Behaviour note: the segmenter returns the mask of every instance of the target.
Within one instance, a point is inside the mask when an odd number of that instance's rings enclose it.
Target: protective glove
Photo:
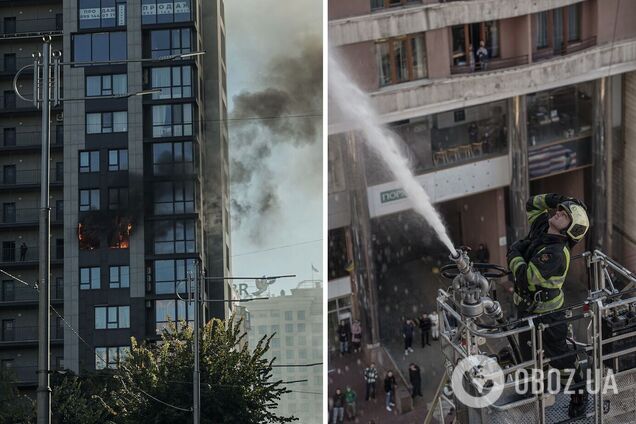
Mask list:
[[[522,239],[513,243],[510,247],[507,254],[507,262],[509,263],[515,257],[519,256],[524,257],[527,249],[531,243],[531,241],[526,239]]]

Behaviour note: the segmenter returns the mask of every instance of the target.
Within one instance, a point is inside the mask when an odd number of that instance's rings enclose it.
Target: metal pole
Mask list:
[[[43,45],[42,70],[42,117],[41,128],[42,136],[41,159],[41,206],[39,228],[39,307],[38,345],[39,349],[38,364],[37,413],[37,424],[49,424],[51,420],[51,410],[50,403],[51,399],[50,376],[50,289],[49,285],[50,267],[50,207],[49,203],[50,141],[50,105],[49,101],[50,87],[50,40],[45,39]]]
[[[193,384],[193,420],[194,424],[199,424],[200,420],[200,373],[199,364],[200,360],[199,343],[200,315],[200,280],[197,272],[197,277],[194,281],[194,361]]]

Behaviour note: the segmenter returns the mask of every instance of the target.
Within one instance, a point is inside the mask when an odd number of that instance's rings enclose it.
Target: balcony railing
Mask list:
[[[14,210],[5,208],[3,211],[0,211],[0,224],[27,224],[31,223],[38,224],[40,213],[40,208],[36,207],[28,208],[17,208]],[[63,208],[51,208],[51,212],[50,215],[51,221],[56,223],[63,222]]]
[[[457,74],[476,73],[489,71],[520,66],[528,64],[528,58],[527,54],[522,56],[519,56],[507,58],[496,58],[490,59],[483,64],[479,62],[477,62],[472,70],[469,64],[453,65],[451,68],[451,74]]]
[[[15,327],[3,327],[0,332],[0,343],[5,342],[38,342],[38,326],[17,326]],[[51,340],[63,340],[63,327],[53,325],[50,329],[50,336]]]
[[[11,136],[9,133],[0,134],[2,141],[0,144],[0,148],[5,147],[41,147],[41,132],[19,132]],[[51,143],[53,147],[63,145],[63,131],[55,131],[55,127],[53,127],[51,133]]]
[[[4,172],[0,174],[0,186],[8,186],[31,185],[38,184],[40,183],[41,171],[38,169],[29,170],[7,171],[5,167]],[[50,183],[63,183],[63,176],[55,172],[51,172],[50,177]]]
[[[0,304],[7,304],[19,302],[24,302],[37,301],[39,297],[39,293],[35,288],[24,285],[18,282],[14,282],[14,290],[11,291],[5,290],[0,291]],[[64,285],[62,281],[51,281],[50,295],[52,300],[64,301]]]
[[[0,95],[0,112],[13,112],[18,111],[31,110],[35,111],[36,109],[33,103],[25,101],[20,98],[15,94],[11,92]],[[23,96],[27,98],[31,98],[32,94],[28,93],[23,93]]]
[[[14,366],[6,367],[5,370],[9,377],[18,384],[36,384],[38,380],[37,377],[37,373],[38,367],[34,365],[35,366]],[[61,371],[61,369],[56,368],[52,366],[52,371]]]
[[[25,66],[33,63],[34,59],[31,57],[15,57],[14,60],[9,59],[5,56],[4,60],[0,62],[0,74],[14,74],[20,69]]]
[[[61,33],[63,29],[62,23],[62,19],[55,17],[53,18],[27,19],[6,20],[5,18],[0,38],[15,38],[23,36],[32,35],[57,33]]]
[[[38,262],[39,252],[38,245],[27,245],[25,250],[22,245],[16,243],[15,246],[8,247],[2,242],[2,248],[0,248],[0,265],[17,265]],[[64,255],[62,247],[53,245],[51,248],[51,260],[63,260]]]
[[[533,62],[537,62],[549,59],[558,56],[562,56],[570,54],[577,52],[596,46],[597,42],[596,36],[594,36],[581,41],[569,43],[566,47],[548,48],[543,49],[539,50],[533,54]]]

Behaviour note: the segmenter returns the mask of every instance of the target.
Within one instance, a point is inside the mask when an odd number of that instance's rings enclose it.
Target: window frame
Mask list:
[[[106,60],[111,61],[125,60],[128,58],[127,45],[127,31],[105,31],[107,32],[83,33],[71,34],[71,42],[73,62],[79,63],[73,66],[91,66],[90,62],[99,62],[104,60],[104,58],[96,57],[97,54],[103,54],[108,51]],[[108,45],[94,52],[93,46],[95,42],[101,44],[100,38],[106,36]],[[88,40],[88,44],[84,47],[90,51],[82,53],[80,57],[77,52],[81,50],[79,43],[85,44]],[[113,52],[120,53],[113,49],[123,44],[124,48],[123,57],[120,54],[114,55]],[[112,38],[123,36],[123,40],[115,40],[112,43]]]
[[[380,87],[398,84],[406,82],[419,80],[428,78],[428,55],[426,47],[426,42],[425,33],[422,32],[398,37],[393,37],[381,40],[375,41],[376,59],[376,68],[378,71],[378,83]],[[395,62],[397,58],[395,44],[400,43],[406,47],[406,74],[404,78],[398,80],[398,67]],[[414,59],[413,44],[417,39],[423,44],[423,63],[421,67],[423,74],[422,76],[416,75],[416,69],[414,66]],[[388,79],[382,78],[384,73],[384,64],[383,60],[384,54],[381,49],[389,48],[386,52],[388,54],[389,72]]]
[[[128,132],[128,126],[127,111],[108,111],[104,112],[87,112],[85,115],[85,129],[86,135],[119,133],[124,133]],[[99,116],[99,123],[89,123],[89,118]],[[125,119],[122,128],[122,123],[116,123],[116,118],[120,118],[125,116]],[[94,130],[99,126],[99,132]]]
[[[130,353],[130,346],[96,346],[94,350],[95,356],[95,370],[110,369],[117,369],[119,365]],[[116,359],[111,361],[112,353],[115,353]],[[103,363],[103,367],[99,365]]]
[[[193,49],[194,40],[193,33],[190,28],[174,28],[172,29],[168,29],[154,30],[150,31],[150,58],[155,59],[161,59],[168,56],[191,53]],[[168,32],[168,46],[156,46],[155,41],[160,34],[160,33]],[[187,37],[189,45],[184,47],[184,34],[187,34]],[[175,35],[178,34],[178,47],[175,42]]]
[[[79,173],[91,173],[100,171],[100,154],[99,150],[85,150],[83,151],[79,151]],[[83,165],[83,159],[88,159],[88,165]],[[96,167],[94,170],[93,167],[96,163]],[[93,161],[96,160],[96,162]]]
[[[129,204],[129,187],[109,187],[107,192],[108,196],[108,210],[122,210],[128,208]],[[113,201],[116,196],[117,203]]]
[[[152,154],[153,176],[182,175],[192,175],[195,171],[195,144],[189,140],[188,141],[166,142],[158,142],[152,144]],[[170,153],[170,161],[157,161],[164,152],[158,151],[160,147],[169,147]],[[178,156],[184,159],[177,162]]]
[[[152,138],[179,137],[189,137],[193,136],[194,126],[194,103],[175,103],[171,104],[153,105],[151,109],[152,127]],[[166,112],[161,113],[162,110]]]
[[[124,74],[114,74],[92,75],[85,75],[85,93],[86,97],[90,97],[117,96],[123,96],[127,94],[127,89],[128,83],[127,78],[127,74],[123,73]],[[100,94],[89,94],[89,81],[94,81],[92,80],[99,79],[99,89],[97,90]],[[115,78],[123,78],[123,91],[115,91]],[[104,88],[106,80],[111,88]]]
[[[171,220],[159,220],[154,222],[153,227],[154,231],[153,242],[153,253],[157,255],[170,254],[197,253],[197,221],[194,219],[175,219]],[[179,238],[180,232],[183,232],[183,238]],[[158,246],[164,246],[168,248],[162,247],[158,249]],[[171,234],[173,238],[167,238]],[[191,239],[190,237],[190,231],[191,229]],[[158,238],[161,236],[166,238]]]
[[[170,23],[189,22],[193,21],[193,13],[191,0],[175,0],[171,1],[165,0],[141,0],[141,9],[142,25],[149,25]],[[179,14],[175,12],[175,3],[187,3],[190,11]],[[157,13],[158,4],[168,4],[172,5],[172,13]],[[158,17],[162,15],[171,15],[172,19],[168,20],[160,21]],[[186,13],[190,13],[188,19],[177,19],[177,15],[181,15]],[[155,12],[151,13],[153,3]],[[154,17],[154,19],[148,18],[150,17]]]
[[[194,97],[194,91],[193,87],[194,83],[194,73],[191,65],[179,65],[181,66],[158,67],[151,68],[149,71],[149,77],[150,89],[158,89],[162,92],[152,94],[152,99],[154,100],[190,98]],[[156,72],[164,71],[168,69],[168,85],[158,85],[155,80]],[[189,79],[189,84],[184,83],[185,79]],[[178,70],[178,77],[175,73],[175,70]],[[189,95],[183,94],[189,90]],[[176,94],[176,92],[178,88],[179,94]],[[163,93],[167,90],[167,94]]]
[[[129,166],[128,157],[128,149],[127,148],[123,149],[108,149],[108,172],[127,171]],[[113,153],[115,154],[116,161],[111,161]]]
[[[194,180],[174,180],[172,181],[162,181],[153,183],[152,189],[153,191],[153,214],[159,216],[195,213],[196,209],[196,185]],[[165,200],[158,196],[167,195],[170,199]]]
[[[182,300],[174,299],[157,299],[154,304],[155,310],[155,329],[157,334],[161,334],[172,323],[179,328],[183,328],[181,323],[185,321],[186,326],[193,325],[194,319],[194,307],[193,303]],[[158,305],[161,303],[167,305],[161,309],[166,309],[166,312],[172,312],[174,315],[167,314],[161,317],[163,319],[159,321],[159,310]]]
[[[94,210],[100,210],[100,188],[89,188],[85,189],[79,189],[79,212],[86,212]],[[83,203],[82,197],[83,193],[88,193],[88,203]],[[97,200],[94,202],[95,198]]]
[[[130,269],[129,265],[117,265],[113,266],[109,266],[109,288],[113,289],[126,288],[130,288]],[[113,280],[113,274],[114,270],[116,274],[116,280]]]
[[[94,306],[95,314],[95,330],[125,329],[130,327],[130,305],[106,305],[104,306]],[[104,326],[98,326],[98,313],[104,317]]]
[[[79,267],[79,282],[80,290],[96,290],[101,289],[101,267]],[[84,280],[84,275],[88,276],[88,281]]]
[[[196,267],[195,259],[159,259],[153,261],[152,265],[154,293],[158,295],[161,294],[174,294],[177,290],[181,293],[187,293],[188,291],[187,284],[183,281],[186,279],[189,272],[195,273],[197,268]],[[171,279],[167,280],[159,280],[159,266],[167,266],[170,262],[170,269],[165,268],[162,273],[172,273]],[[162,288],[165,286],[170,288],[170,290]]]

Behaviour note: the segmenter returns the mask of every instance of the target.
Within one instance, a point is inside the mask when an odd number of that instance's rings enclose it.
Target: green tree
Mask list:
[[[52,392],[52,424],[102,424],[108,422],[112,415],[107,405],[103,400],[109,397],[109,381],[113,377],[109,372],[106,371],[79,377],[71,373],[63,376],[55,375],[51,378]]]
[[[14,376],[11,370],[0,369],[0,424],[28,424],[35,421],[35,403],[28,397],[19,393],[16,386]]]
[[[272,382],[272,361],[262,358],[268,349],[271,338],[263,337],[252,350],[247,345],[240,321],[231,320],[225,325],[221,320],[213,320],[202,329],[200,342],[201,386],[201,422],[210,424],[235,423],[251,424],[292,422],[297,418],[277,416],[274,410],[282,395],[289,392],[280,381]],[[150,423],[159,424],[190,423],[192,419],[190,408],[192,404],[193,342],[193,330],[181,323],[178,329],[173,327],[163,333],[161,342],[156,344],[138,344],[133,337],[130,355],[114,376],[120,387],[112,392],[109,404],[117,415],[113,421],[120,423]],[[153,400],[150,396],[188,410],[181,411]]]

